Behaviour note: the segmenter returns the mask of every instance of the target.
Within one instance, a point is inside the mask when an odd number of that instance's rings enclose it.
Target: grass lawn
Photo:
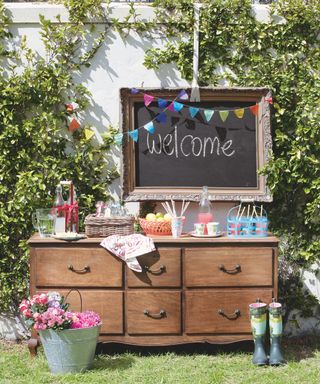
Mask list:
[[[51,383],[58,384],[62,383],[123,384],[151,384],[172,383],[213,384],[217,383],[234,384],[266,383],[275,384],[286,383],[290,384],[297,383],[320,384],[320,338],[309,338],[285,340],[282,345],[288,364],[281,367],[256,367],[251,364],[251,345],[244,347],[240,352],[233,347],[223,348],[219,351],[214,347],[190,347],[160,351],[144,350],[118,353],[114,346],[111,355],[98,355],[95,360],[93,369],[82,374],[52,375],[49,371],[42,349],[40,347],[38,358],[30,359],[26,344],[16,344],[5,342],[0,342],[0,384],[40,384]],[[192,353],[194,348],[200,348],[196,353]],[[109,347],[104,347],[107,353]]]

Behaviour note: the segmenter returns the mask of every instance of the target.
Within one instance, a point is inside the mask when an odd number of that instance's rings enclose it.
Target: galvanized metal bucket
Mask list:
[[[93,362],[100,326],[93,326],[95,327],[76,329],[54,330],[51,329],[39,331],[40,339],[43,345],[45,354],[48,362],[49,367],[52,373],[56,374],[60,374],[72,372],[82,372],[90,368]]]

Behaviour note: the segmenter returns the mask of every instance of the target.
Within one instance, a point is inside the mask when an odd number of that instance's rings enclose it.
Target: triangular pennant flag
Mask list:
[[[219,114],[222,121],[225,122],[229,114],[229,111],[225,111],[221,110],[223,111],[219,111]]]
[[[138,141],[138,129],[134,129],[136,130],[129,131],[129,134],[132,139],[136,142]]]
[[[178,112],[181,111],[184,106],[183,104],[175,101],[173,102],[174,106],[174,110]]]
[[[165,112],[161,112],[156,118],[157,121],[161,123],[166,123],[167,119],[167,116]]]
[[[167,107],[169,103],[168,101],[160,98],[158,100],[158,107],[161,109],[163,109]]]
[[[131,90],[131,94],[138,94],[139,92],[139,90],[135,88],[132,88]]]
[[[257,104],[253,106],[250,106],[250,109],[253,115],[257,116],[258,114],[259,109],[259,105]]]
[[[181,90],[178,95],[178,99],[183,100],[188,100],[189,97],[186,91],[185,90]]]
[[[147,107],[151,104],[154,99],[154,97],[150,95],[146,94],[144,94],[144,102],[146,107]]]
[[[204,114],[207,122],[209,122],[211,119],[214,113],[214,110],[204,110]]]
[[[271,95],[270,97],[266,97],[265,100],[267,102],[270,104],[273,104],[273,99]]]
[[[199,112],[199,108],[193,107],[189,107],[189,112],[191,117],[194,118],[197,114]]]
[[[92,130],[85,128],[84,130],[84,134],[87,141],[88,141],[94,136],[94,132]]]
[[[243,118],[245,110],[243,109],[245,108],[240,108],[242,109],[238,109],[234,110],[235,115],[240,119]]]
[[[150,121],[150,122],[144,125],[144,127],[148,132],[153,134],[155,129],[154,125],[152,121]]]
[[[79,129],[81,125],[80,124],[75,118],[73,118],[70,123],[69,126],[69,130],[70,132],[74,132],[78,129]]]
[[[114,136],[114,141],[116,145],[122,145],[123,139],[123,134],[121,133],[119,133]]]
[[[172,101],[172,104],[171,102],[167,108],[169,111],[173,112],[174,110],[174,104]]]

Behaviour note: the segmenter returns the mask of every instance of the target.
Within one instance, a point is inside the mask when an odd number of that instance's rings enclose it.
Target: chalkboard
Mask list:
[[[184,100],[176,100],[185,106],[179,111],[165,110],[165,121],[158,122],[157,118],[163,109],[158,106],[158,98],[170,101],[177,97],[179,89],[157,90],[139,89],[138,93],[133,95],[129,89],[122,89],[121,94],[123,117],[124,149],[124,191],[126,200],[162,200],[170,196],[176,199],[186,198],[196,200],[199,196],[199,191],[203,185],[208,185],[212,199],[219,200],[227,200],[252,199],[270,202],[271,196],[267,189],[264,177],[257,172],[266,162],[271,143],[270,132],[270,113],[269,102],[264,101],[271,96],[266,88],[209,88],[201,89],[201,102],[191,102]],[[133,141],[127,133],[138,128],[137,142]],[[146,94],[155,98],[147,107],[143,99]],[[151,121],[153,122],[154,132],[150,132],[143,127]],[[237,109],[243,109],[244,114],[240,119],[234,112]],[[215,112],[208,122],[204,110]],[[190,107],[195,107],[200,110],[191,118]],[[250,108],[259,104],[259,114],[254,114]],[[225,120],[221,117],[219,111],[228,111],[229,113]]]

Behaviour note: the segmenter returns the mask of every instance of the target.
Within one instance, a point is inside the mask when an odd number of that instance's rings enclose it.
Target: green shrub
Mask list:
[[[61,180],[73,180],[77,190],[80,209],[80,223],[83,222],[83,216],[93,209],[95,200],[106,200],[110,197],[107,191],[107,185],[118,175],[108,157],[115,130],[111,128],[105,136],[104,144],[100,146],[85,138],[84,129],[90,127],[85,125],[73,134],[68,132],[68,115],[64,104],[73,101],[79,103],[81,114],[78,119],[83,120],[84,113],[90,106],[90,94],[84,86],[75,82],[74,77],[79,74],[83,66],[90,67],[90,60],[105,38],[105,31],[96,34],[93,26],[84,29],[84,21],[93,16],[104,17],[100,2],[96,0],[87,0],[82,2],[68,1],[67,6],[70,10],[72,24],[63,24],[53,23],[41,17],[41,28],[40,37],[45,47],[46,57],[40,57],[28,47],[26,40],[23,36],[17,45],[8,30],[10,20],[5,16],[3,4],[0,0],[0,180],[0,303],[2,310],[7,310],[15,305],[28,292],[28,249],[26,241],[33,232],[31,216],[37,207],[50,207],[54,199],[55,186]],[[80,55],[80,46],[85,48]],[[92,36],[96,37],[92,43]]]

